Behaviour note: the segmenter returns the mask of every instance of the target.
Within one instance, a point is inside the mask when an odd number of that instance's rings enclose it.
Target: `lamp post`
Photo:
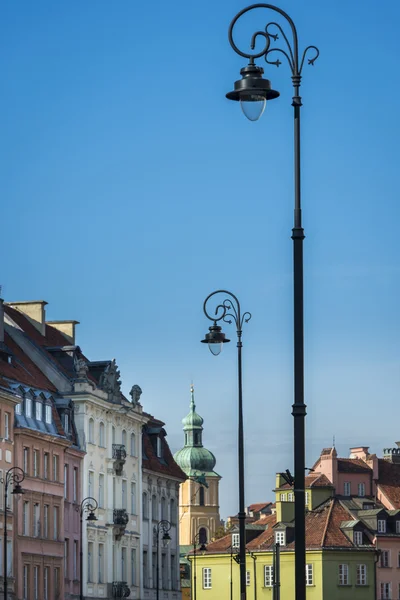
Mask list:
[[[243,422],[242,391],[242,328],[244,322],[248,322],[251,318],[251,314],[247,311],[242,315],[239,301],[235,295],[228,291],[224,290],[218,290],[208,295],[204,302],[203,311],[207,318],[213,322],[213,325],[209,327],[209,331],[202,342],[207,343],[212,354],[217,355],[221,352],[223,344],[229,342],[218,323],[222,321],[229,323],[235,322],[237,333],[238,365],[238,461],[239,483],[239,510],[238,514],[239,526],[239,554],[240,576],[240,600],[246,600],[246,562],[245,517],[244,480],[244,445]],[[214,315],[210,315],[207,309],[207,305],[210,299],[218,294],[221,294],[230,296],[216,306]]]
[[[194,537],[193,542],[193,568],[194,572],[193,576],[194,588],[193,598],[196,600],[197,598],[197,585],[196,564],[196,558],[197,544],[199,541],[200,545],[200,546],[199,550],[204,552],[206,549],[205,543],[201,541],[202,539],[203,532],[199,531]]]
[[[167,520],[160,520],[154,527],[154,534],[156,537],[156,550],[157,554],[156,559],[156,600],[159,600],[159,547],[160,533],[163,533],[162,539],[165,545],[167,545],[171,539],[171,538],[168,532],[171,528],[171,523]]]
[[[3,574],[3,596],[4,600],[8,600],[8,582],[7,580],[8,574],[7,535],[8,537],[7,525],[7,515],[8,493],[8,489],[11,484],[13,485],[13,489],[11,493],[14,495],[19,495],[25,493],[20,484],[25,478],[25,472],[19,467],[11,467],[6,473],[4,478],[0,478],[0,482],[4,485],[4,493],[3,504],[4,508],[3,547],[3,563],[4,567]]]
[[[85,513],[89,513],[85,521],[93,522],[98,520],[94,512],[98,507],[98,503],[94,498],[90,497],[86,497],[77,508],[79,512],[80,516],[80,600],[84,600],[83,589],[83,517]]]
[[[251,5],[238,13],[231,22],[228,34],[230,45],[237,54],[249,60],[249,64],[241,70],[242,79],[235,82],[233,91],[225,95],[228,99],[239,101],[243,111],[250,120],[255,121],[262,115],[267,101],[277,98],[279,93],[271,88],[270,81],[262,77],[264,70],[255,64],[255,59],[263,57],[268,64],[280,66],[281,60],[270,61],[270,56],[274,52],[284,56],[290,67],[294,92],[292,104],[294,112],[294,226],[292,230],[293,248],[294,325],[294,401],[292,411],[294,421],[295,535],[295,600],[305,600],[306,595],[305,572],[306,553],[305,536],[305,481],[305,426],[306,406],[304,400],[304,340],[303,299],[303,249],[304,231],[302,225],[300,171],[300,110],[302,103],[299,93],[303,66],[308,52],[312,51],[312,57],[308,59],[308,64],[313,65],[319,55],[319,50],[314,46],[307,46],[299,59],[298,39],[296,27],[288,14],[279,8],[270,4],[259,3]],[[269,22],[263,31],[257,31],[252,35],[250,46],[254,52],[257,37],[262,37],[264,46],[261,51],[250,54],[239,50],[233,39],[233,30],[236,23],[242,15],[256,8],[265,8],[279,14],[289,24],[292,34],[291,43],[282,28],[277,22]],[[284,48],[271,47],[271,41],[278,40],[278,33],[282,36]]]

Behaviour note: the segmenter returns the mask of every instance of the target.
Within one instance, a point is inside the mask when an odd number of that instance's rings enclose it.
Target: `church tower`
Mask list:
[[[198,533],[197,542],[206,543],[212,539],[217,528],[220,524],[219,503],[219,482],[221,478],[214,470],[216,460],[213,454],[203,446],[202,440],[203,428],[203,418],[197,413],[194,398],[194,388],[192,384],[191,391],[190,413],[182,420],[184,435],[184,447],[174,455],[174,459],[189,478],[180,485],[179,500],[179,508],[180,528],[179,532],[181,545],[192,545],[195,537]]]

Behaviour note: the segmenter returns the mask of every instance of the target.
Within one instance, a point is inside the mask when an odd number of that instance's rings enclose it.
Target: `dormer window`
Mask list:
[[[42,405],[40,402],[36,402],[35,405],[35,414],[36,420],[42,421]]]
[[[32,416],[32,399],[30,398],[26,398],[25,401],[25,413],[26,417],[31,418]]]
[[[45,420],[47,424],[51,424],[52,422],[52,409],[51,405],[46,404],[45,407]]]
[[[353,540],[355,545],[362,545],[363,541],[363,535],[361,531],[354,531],[354,536]]]
[[[281,545],[279,546],[283,546],[287,545],[285,543],[285,532],[283,531],[275,531],[275,543]]]
[[[160,458],[162,457],[162,442],[160,437],[157,437],[157,457]]]
[[[233,533],[232,536],[232,547],[235,548],[239,548],[240,544],[240,534],[238,533]]]
[[[400,520],[396,520],[396,533],[399,534],[400,534]]]
[[[378,519],[377,525],[377,529],[378,533],[386,533],[386,520],[382,519]]]
[[[64,430],[67,435],[69,432],[69,417],[68,413],[65,413],[64,416]]]
[[[15,414],[17,415],[21,415],[22,413],[22,407],[21,403],[20,403],[15,406]]]

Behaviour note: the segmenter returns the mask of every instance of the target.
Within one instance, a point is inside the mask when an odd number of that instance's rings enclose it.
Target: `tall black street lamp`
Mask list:
[[[229,41],[234,51],[242,57],[249,59],[249,64],[241,70],[242,79],[235,82],[233,91],[225,95],[228,99],[239,101],[246,116],[251,120],[256,120],[262,115],[267,101],[277,98],[279,93],[271,88],[270,81],[262,77],[264,70],[255,64],[255,59],[263,57],[268,64],[279,66],[282,62],[278,59],[273,61],[269,58],[274,51],[285,57],[291,69],[294,92],[292,104],[294,108],[294,184],[295,190],[294,213],[294,226],[292,230],[292,237],[294,245],[293,264],[294,296],[294,401],[292,413],[294,418],[295,536],[295,580],[296,600],[305,600],[306,593],[305,572],[306,553],[305,536],[305,426],[306,406],[304,400],[304,337],[303,306],[303,247],[304,233],[301,214],[300,155],[300,110],[302,102],[299,94],[303,67],[307,53],[311,50],[313,53],[307,64],[313,65],[319,55],[319,50],[314,46],[307,46],[299,60],[298,38],[296,28],[291,18],[281,9],[270,4],[258,3],[245,8],[235,16],[229,27]],[[257,37],[262,37],[264,46],[260,52],[247,53],[239,50],[233,39],[233,30],[236,23],[242,15],[256,8],[264,8],[272,10],[282,16],[290,26],[293,38],[291,43],[280,25],[275,22],[269,22],[263,31],[256,31],[252,36],[250,46],[254,52]],[[283,37],[284,48],[271,47],[271,42],[278,40],[278,33]]]
[[[168,532],[171,528],[171,523],[167,520],[161,520],[154,527],[154,534],[156,537],[156,581],[156,600],[159,600],[159,549],[160,533],[162,533],[162,539],[165,546],[170,542],[171,538]]]
[[[98,504],[96,500],[92,497],[88,497],[83,499],[80,505],[77,509],[80,514],[80,600],[84,600],[83,589],[83,517],[85,513],[89,513],[85,521],[93,522],[98,520],[94,512],[98,509]]]
[[[193,541],[193,579],[194,585],[193,596],[194,600],[197,600],[197,579],[196,562],[197,548],[197,544],[200,544],[199,550],[203,552],[206,551],[206,547],[205,542],[203,538],[204,534],[203,531],[200,531],[195,534]]]
[[[3,587],[3,596],[4,600],[7,600],[8,596],[8,580],[7,582],[8,573],[7,537],[8,533],[7,528],[7,516],[8,494],[8,489],[11,484],[13,486],[12,495],[19,495],[25,493],[20,484],[25,478],[25,473],[20,467],[11,467],[6,473],[4,478],[0,479],[0,481],[4,486],[4,496],[3,500],[4,504],[4,508],[3,547],[3,565],[4,563],[3,578],[4,582]]]
[[[225,290],[217,290],[209,295],[205,300],[203,307],[204,313],[209,320],[213,321],[213,325],[209,327],[209,331],[202,342],[208,344],[210,350],[215,356],[221,352],[223,344],[229,342],[222,330],[218,322],[224,321],[228,323],[235,322],[237,333],[238,363],[238,461],[239,483],[239,511],[238,515],[239,525],[239,554],[240,576],[240,596],[241,600],[245,600],[246,596],[246,561],[245,518],[244,479],[244,446],[243,423],[242,390],[242,327],[244,322],[248,322],[251,318],[251,313],[245,312],[242,316],[240,304],[236,296],[230,292]],[[222,304],[218,304],[215,310],[214,315],[210,315],[207,309],[207,305],[210,298],[218,294],[227,294],[230,298],[222,300]]]

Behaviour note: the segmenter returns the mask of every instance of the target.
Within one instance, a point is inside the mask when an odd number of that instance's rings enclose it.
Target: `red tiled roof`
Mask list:
[[[305,488],[318,487],[328,487],[326,486],[332,487],[332,484],[327,477],[323,474],[310,474],[305,477]],[[290,486],[287,482],[278,489],[290,489],[294,486]]]
[[[143,441],[143,448],[142,467],[158,473],[173,476],[183,481],[187,479],[186,475],[174,460],[168,444],[164,435],[160,435],[162,442],[163,453],[162,460],[158,458],[154,449],[149,435],[144,426],[142,435]],[[152,418],[147,425],[149,428],[154,427],[163,427],[164,423],[156,419]]]
[[[378,474],[378,485],[380,489],[397,510],[400,506],[400,464],[392,463],[383,459],[378,459],[378,465],[379,469]]]
[[[370,473],[371,471],[370,467],[361,459],[355,458],[357,459],[343,458],[338,458],[337,460],[338,468],[338,472],[345,473]]]
[[[260,511],[266,507],[270,506],[273,503],[269,502],[266,502],[262,503],[257,503],[253,504],[248,507],[248,510],[252,512],[258,512]]]

